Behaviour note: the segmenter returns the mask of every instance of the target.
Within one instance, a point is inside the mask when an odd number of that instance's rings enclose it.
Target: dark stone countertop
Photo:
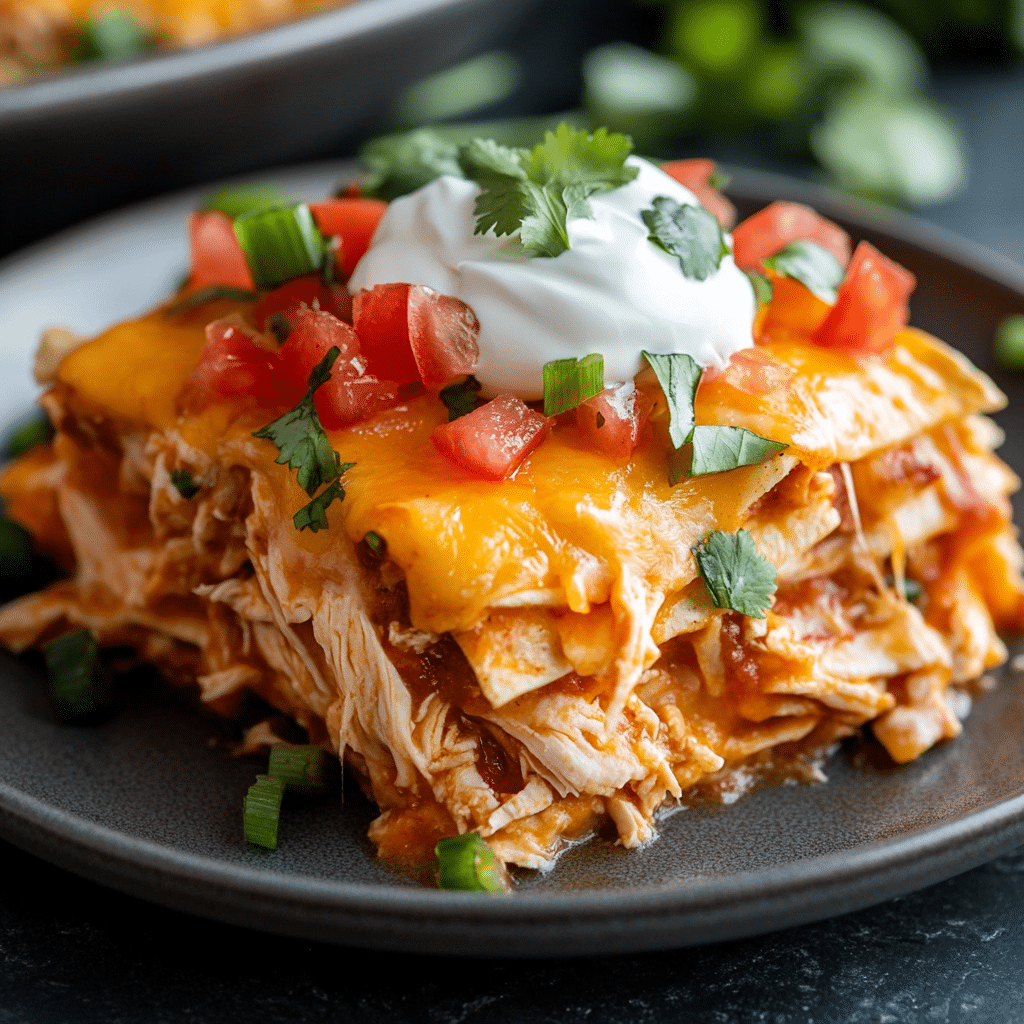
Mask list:
[[[201,920],[123,896],[44,864],[7,845],[0,845],[0,1021],[4,1024],[125,1024],[138,1021],[150,1024],[351,1021],[421,1024],[502,1024],[506,1022],[734,1024],[942,1024],[966,1021],[1005,1024],[1020,1021],[1024,1002],[1024,853],[1018,852],[929,889],[865,911],[771,935],[700,948],[576,960],[480,961],[361,951],[285,939]]]

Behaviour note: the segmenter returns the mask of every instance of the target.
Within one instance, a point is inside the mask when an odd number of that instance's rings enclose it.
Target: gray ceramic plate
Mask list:
[[[151,680],[125,689],[116,718],[90,730],[55,724],[36,664],[6,659],[0,670],[0,835],[50,860],[124,891],[205,916],[312,939],[435,953],[538,956],[634,950],[709,942],[767,931],[859,908],[946,878],[1024,842],[1024,684],[1005,671],[996,690],[978,701],[961,738],[900,769],[885,765],[867,745],[842,751],[830,764],[828,784],[764,789],[729,806],[683,811],[665,822],[660,841],[639,853],[596,842],[570,851],[550,875],[526,878],[512,897],[486,897],[421,889],[376,862],[364,834],[373,810],[359,798],[295,806],[284,815],[281,849],[273,853],[246,846],[240,835],[240,804],[258,766],[230,758],[209,739],[224,734],[225,724],[202,716]],[[0,266],[0,305],[8,322],[3,380],[23,380],[35,329],[57,319],[84,330],[136,311],[165,292],[185,264],[181,219],[195,198],[186,194],[127,211],[50,241]],[[774,196],[806,199],[881,247],[919,275],[913,319],[956,343],[987,370],[992,329],[1005,314],[1024,311],[1024,273],[1001,260],[913,222],[845,204],[808,186],[738,173],[733,190],[746,210]],[[1012,406],[1000,419],[1010,436],[1005,455],[1024,471],[1024,380],[1006,378]],[[298,194],[319,195],[341,174],[340,168],[311,168],[275,176]],[[14,384],[5,404],[13,416],[30,396],[29,388]]]

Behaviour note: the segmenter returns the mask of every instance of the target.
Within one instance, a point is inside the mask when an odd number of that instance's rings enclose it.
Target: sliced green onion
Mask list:
[[[364,541],[374,554],[382,558],[386,553],[387,548],[386,543],[380,535],[372,531],[368,531],[364,536]]]
[[[183,469],[176,468],[171,470],[169,475],[171,483],[176,489],[181,497],[186,500],[190,499],[200,490],[200,486],[196,483],[193,475],[190,471]]]
[[[79,58],[85,61],[91,60],[108,61],[131,58],[139,55],[152,48],[153,42],[149,33],[127,10],[112,8],[97,14],[88,25],[79,45]]]
[[[279,186],[269,183],[252,183],[226,187],[218,190],[208,196],[202,208],[203,210],[220,212],[233,220],[243,215],[262,210],[288,205],[288,196]]]
[[[745,270],[744,272],[748,278],[752,286],[757,307],[759,308],[767,306],[771,303],[774,291],[772,283],[766,276],[755,270]]]
[[[451,890],[505,892],[503,864],[477,832],[471,832],[463,835],[446,837],[437,843],[435,850],[438,860],[437,885],[442,888]]]
[[[49,674],[51,691],[59,716],[66,720],[80,719],[98,713],[109,707],[109,696],[100,671],[98,648],[90,632],[83,629],[62,636],[47,643],[42,649]]]
[[[604,389],[604,371],[603,356],[598,353],[592,353],[578,360],[570,358],[550,361],[543,366],[544,400],[544,412],[546,416],[554,416],[577,407]]]
[[[245,214],[234,221],[234,229],[257,287],[265,289],[274,287],[295,277],[321,271],[330,256],[330,251],[306,203]]]
[[[273,850],[277,848],[277,836],[281,805],[285,787],[285,780],[267,775],[258,775],[257,780],[249,789],[244,800],[243,811],[244,836],[247,842]]]
[[[235,287],[218,285],[210,285],[187,296],[178,302],[166,308],[163,315],[168,318],[172,318],[193,310],[209,303],[222,300],[254,301],[258,300],[260,296],[259,292]]]
[[[0,578],[11,579],[27,576],[31,572],[33,545],[31,534],[18,523],[5,519],[0,521]]]
[[[1003,320],[997,328],[995,342],[995,356],[1000,365],[1007,370],[1024,370],[1024,315],[1014,315]]]
[[[923,587],[918,581],[904,577],[903,583],[902,593],[908,603],[916,603],[921,597],[923,593]],[[886,585],[892,589],[896,589],[896,580],[894,575],[886,575]]]
[[[469,376],[465,380],[449,386],[440,391],[439,396],[449,411],[449,423],[469,413],[476,409],[476,394],[480,389],[481,385],[474,377]]]
[[[325,749],[315,744],[298,744],[278,743],[271,747],[268,772],[271,777],[282,780],[290,790],[303,793],[324,793],[330,791],[334,761]]]
[[[34,417],[19,425],[8,437],[5,444],[3,454],[5,458],[17,458],[36,448],[48,443],[54,436],[54,428],[48,419],[44,417]]]

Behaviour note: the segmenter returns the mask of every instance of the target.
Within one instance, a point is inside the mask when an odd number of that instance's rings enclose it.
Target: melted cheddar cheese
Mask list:
[[[370,834],[383,854],[423,865],[440,835],[476,829],[505,862],[547,867],[566,844],[608,820],[628,847],[653,838],[656,816],[702,787],[721,793],[740,764],[814,778],[813,754],[868,722],[895,761],[907,761],[961,729],[955,712],[973,679],[1006,656],[996,630],[1024,626],[1024,589],[1007,496],[1019,482],[992,454],[1000,434],[982,415],[1004,400],[989,380],[945,345],[915,330],[902,331],[889,355],[857,358],[809,345],[806,326],[767,317],[759,349],[742,357],[769,368],[767,379],[736,365],[703,381],[695,398],[697,423],[740,425],[788,446],[768,462],[668,485],[668,410],[657,399],[633,457],[623,466],[589,449],[567,416],[510,479],[496,484],[474,479],[437,454],[429,435],[448,413],[429,393],[328,437],[345,464],[345,499],[328,507],[329,529],[297,532],[291,518],[309,499],[272,444],[252,434],[283,411],[227,402],[182,415],[177,398],[203,352],[205,321],[252,307],[221,302],[171,320],[164,310],[113,328],[64,356],[44,402],[59,431],[52,447],[6,470],[0,488],[15,516],[35,529],[37,541],[75,569],[72,578],[0,610],[0,638],[17,650],[73,625],[89,627],[104,643],[131,644],[173,678],[194,681],[210,706],[229,713],[242,692],[256,691],[346,758],[382,808]],[[743,528],[778,572],[778,594],[762,620],[714,606],[690,549],[712,531]],[[192,473],[200,491],[185,500],[169,482],[174,468]],[[386,556],[372,554],[361,541],[371,531],[385,541]],[[905,599],[904,578],[922,588],[920,604]]]

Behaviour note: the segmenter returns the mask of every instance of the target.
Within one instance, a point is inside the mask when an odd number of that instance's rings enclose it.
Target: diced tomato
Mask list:
[[[782,362],[766,349],[754,347],[734,352],[725,370],[719,370],[709,367],[704,370],[701,380],[701,386],[712,381],[718,381],[748,394],[765,396],[788,386],[795,374],[794,368]]]
[[[280,366],[277,354],[265,348],[258,338],[236,314],[206,325],[206,342],[198,365],[186,381],[178,400],[179,409],[194,413],[214,403],[248,397],[263,405],[270,406],[282,403]]]
[[[575,409],[576,425],[588,448],[601,452],[617,462],[624,462],[628,460],[637,446],[641,429],[653,404],[645,392],[638,390],[632,382],[605,389]]]
[[[354,379],[338,375],[332,370],[332,377],[318,389],[314,396],[314,403],[321,423],[325,429],[339,429],[369,418],[397,404],[400,400],[397,387],[393,382],[381,381],[371,376],[362,376]]]
[[[663,171],[694,193],[700,203],[714,215],[724,229],[729,230],[736,223],[736,210],[733,204],[717,189],[709,183],[716,169],[716,163],[711,159],[695,159],[670,161],[660,165]]]
[[[425,286],[395,283],[377,285],[353,297],[353,323],[371,373],[399,384],[421,381],[429,388],[441,387],[458,377],[474,373],[480,356],[477,338],[479,324],[471,308],[455,297],[443,295]]]
[[[535,411],[513,395],[503,394],[462,417],[436,427],[431,436],[431,441],[440,454],[470,474],[494,481],[507,479],[546,438],[552,426],[552,420]]]
[[[354,295],[352,308],[354,328],[359,339],[361,351],[368,361],[370,372],[381,378],[396,381],[399,385],[419,381],[419,373],[409,340],[408,302],[411,285],[403,282],[377,285]]]
[[[800,239],[815,242],[834,254],[845,268],[850,259],[850,240],[846,232],[808,207],[791,202],[777,201],[737,225],[733,232],[734,263],[742,269],[757,269],[762,260],[777,253],[791,242]]]
[[[331,370],[332,377],[339,379],[355,379],[365,373],[365,362],[359,354],[359,343],[353,328],[328,312],[313,310],[303,314],[279,352],[284,387],[297,403],[307,389],[310,373],[333,346],[339,347],[340,353]]]
[[[429,388],[442,387],[458,377],[474,374],[479,361],[479,323],[472,309],[458,298],[440,294],[432,289],[420,286],[410,288],[408,303],[409,341],[422,383]]]
[[[831,307],[795,278],[776,275],[769,268],[768,276],[773,288],[773,299],[756,323],[755,338],[761,343],[782,332],[794,332],[806,338],[813,334],[825,320]]]
[[[270,330],[276,317],[283,317],[289,329],[293,329],[307,308],[324,310],[343,320],[351,319],[351,298],[343,286],[325,286],[319,274],[310,274],[292,279],[265,294],[252,312],[257,328],[265,332]]]
[[[377,199],[344,197],[317,204],[310,204],[310,210],[322,234],[340,237],[341,244],[336,256],[339,269],[345,277],[350,275],[355,266],[368,249],[374,233],[389,204]]]
[[[216,210],[191,214],[189,222],[189,227],[192,255],[192,273],[189,280],[189,286],[192,290],[218,285],[254,290],[255,284],[234,230],[232,220]]]
[[[858,353],[883,353],[892,345],[896,332],[906,325],[909,317],[908,299],[916,283],[914,275],[882,254],[870,244],[862,241],[855,251],[846,277],[838,291],[836,303],[813,336],[813,341],[820,346]]]

